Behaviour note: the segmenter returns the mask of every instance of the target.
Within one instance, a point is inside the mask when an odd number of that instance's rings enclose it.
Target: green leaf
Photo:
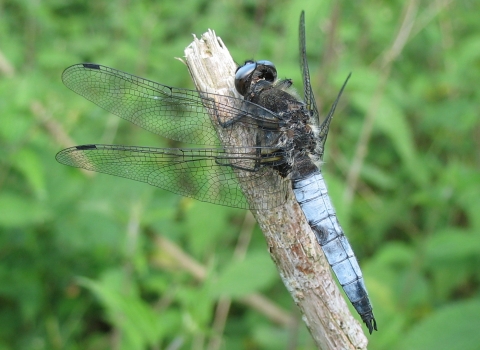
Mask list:
[[[21,194],[16,194],[12,192],[4,192],[0,194],[0,226],[9,227],[25,227],[34,224],[41,223],[48,219],[51,215],[50,211],[46,207],[44,203],[32,201],[32,199],[23,197]]]
[[[381,189],[386,190],[394,189],[396,185],[396,180],[394,174],[387,172],[376,166],[365,162],[361,170],[361,174],[364,179],[371,183],[375,186]]]
[[[115,326],[122,330],[125,339],[123,345],[127,349],[144,349],[147,344],[153,345],[158,343],[163,334],[159,316],[155,312],[150,306],[143,301],[137,293],[123,293],[125,283],[122,283],[123,276],[121,271],[115,271],[113,270],[106,273],[101,282],[90,279],[79,277],[78,281],[97,296],[107,311],[108,317]]]
[[[444,302],[450,295],[463,286],[469,285],[472,277],[476,274],[478,270],[477,266],[480,261],[480,235],[460,229],[454,228],[447,228],[429,238],[426,243],[425,251],[426,265],[434,283],[433,287],[436,299]]]
[[[246,295],[250,293],[257,292],[271,285],[277,278],[277,272],[267,252],[262,251],[247,255],[244,261],[238,262],[233,262],[227,265],[221,272],[217,280],[210,285],[210,294],[214,297],[226,296],[234,298],[238,298]]]
[[[454,349],[471,350],[475,350],[479,348],[480,340],[480,300],[471,300],[469,301],[456,303],[440,309],[412,327],[411,331],[406,334],[400,344],[396,349],[434,350],[449,350]]]
[[[449,228],[437,233],[428,239],[426,247],[426,253],[429,261],[433,264],[450,264],[453,262],[468,260],[476,256],[480,256],[480,235],[460,229],[454,228]]]
[[[387,96],[383,96],[379,106],[375,120],[375,126],[389,137],[393,144],[393,145],[405,164],[411,177],[415,179],[418,185],[424,185],[427,180],[427,176],[425,170],[421,165],[419,161],[411,127],[407,121],[405,113],[395,104],[393,100],[389,100]]]
[[[232,208],[205,203],[187,199],[185,202],[190,202],[191,204],[186,211],[186,224],[185,226],[190,240],[191,250],[193,250],[195,256],[204,254],[205,250],[211,248],[220,237],[231,234],[233,228],[234,232],[239,229],[229,224],[229,218],[233,212]]]
[[[38,198],[43,199],[46,197],[45,171],[43,163],[36,153],[31,150],[27,148],[23,148],[17,153],[13,159],[13,163],[16,168],[20,170],[23,175],[27,180],[30,186],[36,194]]]

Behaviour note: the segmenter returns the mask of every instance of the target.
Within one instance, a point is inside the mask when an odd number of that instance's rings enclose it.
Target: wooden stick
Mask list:
[[[329,266],[322,251],[290,189],[287,201],[283,206],[268,210],[251,210],[263,232],[269,247],[270,254],[276,265],[284,284],[302,313],[306,324],[319,349],[366,349],[368,342],[358,321],[353,318],[342,295],[332,277]],[[209,30],[199,39],[195,38],[185,51],[187,66],[198,90],[226,96],[239,97],[234,88],[234,77],[236,66],[227,48],[213,31]],[[248,188],[242,188],[249,202],[259,203],[252,207],[261,207],[261,201],[266,199],[255,196],[255,185]],[[222,139],[222,128],[215,122],[220,139]],[[239,146],[243,146],[241,140],[238,140]]]

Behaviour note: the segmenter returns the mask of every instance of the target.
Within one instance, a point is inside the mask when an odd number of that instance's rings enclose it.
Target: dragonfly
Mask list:
[[[292,81],[288,79],[278,80],[275,64],[267,60],[248,60],[236,70],[234,79],[235,87],[241,98],[220,95],[202,91],[178,88],[162,84],[95,63],[82,63],[69,66],[62,74],[63,83],[73,91],[108,111],[149,131],[170,139],[207,147],[197,148],[164,148],[117,145],[90,144],[71,147],[58,152],[55,159],[62,164],[140,181],[181,195],[216,204],[246,209],[265,210],[283,205],[291,189],[341,286],[371,334],[377,326],[360,267],[352,249],[339,223],[320,169],[330,124],[336,107],[348,79],[344,83],[328,114],[321,123],[310,80],[305,41],[305,16],[303,11],[300,18],[299,35],[300,63],[303,81],[304,101],[291,92]],[[244,188],[253,188],[260,201],[249,201],[243,192]]]

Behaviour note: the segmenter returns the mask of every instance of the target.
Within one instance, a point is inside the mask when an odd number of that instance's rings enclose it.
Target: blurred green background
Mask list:
[[[291,77],[301,92],[298,62],[298,21],[301,9],[306,11],[307,47],[313,86],[319,107],[325,114],[349,72],[353,73],[334,119],[328,142],[323,170],[341,222],[361,264],[380,330],[369,337],[369,349],[480,349],[480,88],[480,1],[467,1],[248,1],[65,1],[0,0],[0,349],[315,349],[314,345],[270,259],[263,237],[248,212],[193,201],[141,183],[61,166],[54,158],[57,151],[74,144],[103,143],[168,147],[167,141],[109,114],[61,85],[62,69],[79,62],[96,62],[173,86],[194,88],[185,65],[176,60],[193,38],[212,28],[221,37],[238,63],[251,58],[275,61],[280,77]],[[262,305],[270,305],[276,313],[268,312],[250,302],[251,296],[263,297]],[[290,316],[297,320],[293,327],[284,326]]]

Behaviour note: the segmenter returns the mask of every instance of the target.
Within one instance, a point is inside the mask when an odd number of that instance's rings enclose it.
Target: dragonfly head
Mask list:
[[[275,66],[272,62],[266,60],[256,61],[251,60],[247,60],[243,65],[237,68],[235,76],[235,87],[238,92],[243,96],[245,96],[251,85],[255,83],[260,80],[265,80],[269,82],[274,82],[277,76],[277,72]]]

